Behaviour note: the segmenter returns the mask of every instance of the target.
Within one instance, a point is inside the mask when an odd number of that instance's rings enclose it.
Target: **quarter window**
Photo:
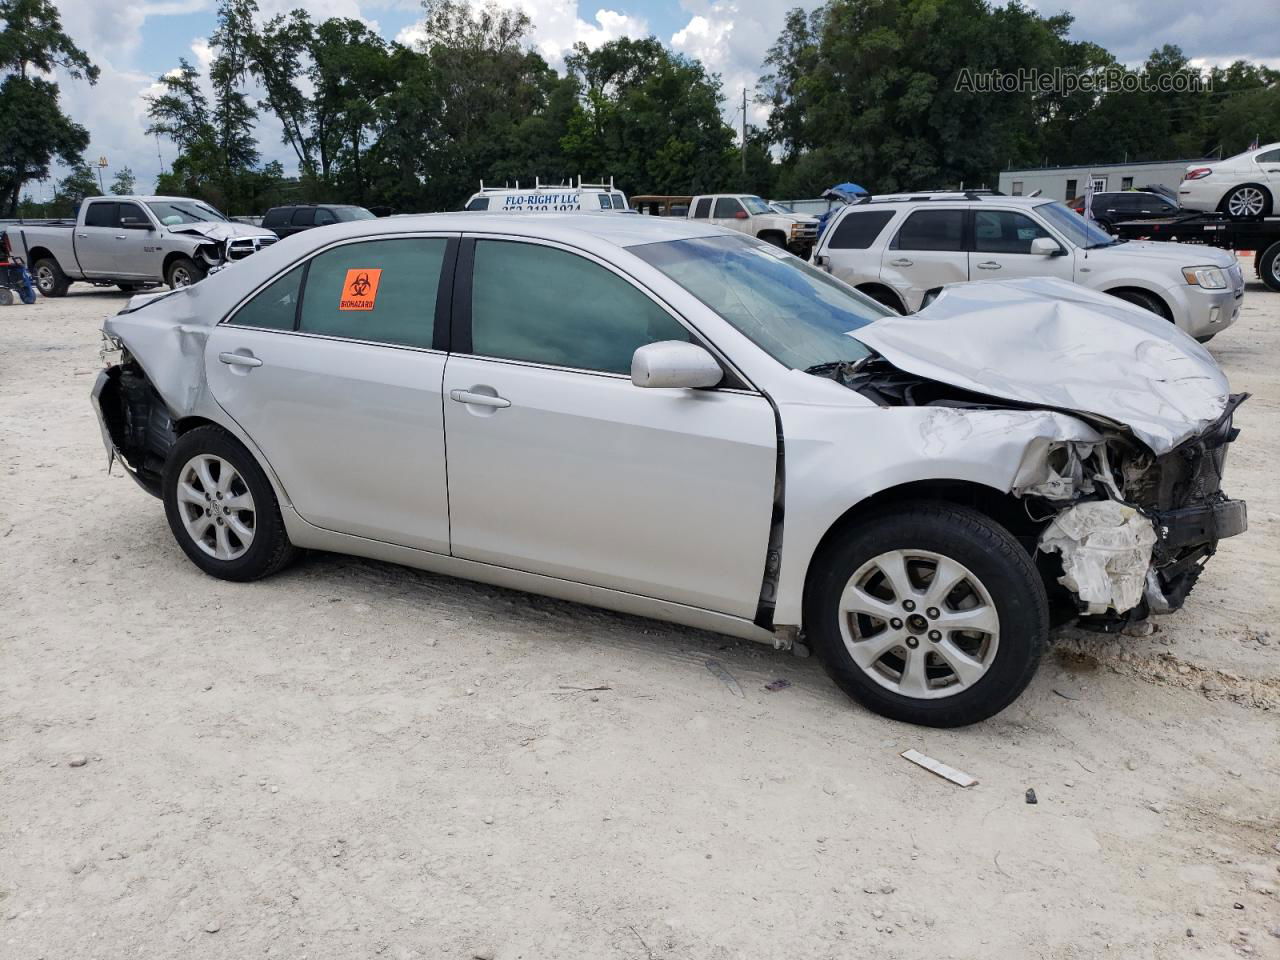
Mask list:
[[[1050,237],[1049,233],[1025,215],[1011,211],[975,210],[974,215],[974,249],[979,252],[990,253],[1030,254],[1032,240],[1043,237]]]
[[[707,218],[710,216],[711,204],[711,198],[702,198],[697,201],[693,215],[693,218]]]
[[[311,260],[302,298],[298,329],[303,332],[393,344],[427,348],[432,346],[436,296],[446,248],[445,238],[401,238],[346,244],[323,253]]]
[[[893,218],[894,214],[892,210],[876,210],[872,211],[850,211],[837,224],[828,244],[830,249],[868,249],[882,231],[886,224]]]
[[[227,322],[231,324],[277,330],[292,330],[295,326],[298,298],[305,266],[298,266],[273,282],[242,306]]]
[[[652,342],[691,339],[683,326],[630,283],[585,258],[552,248],[519,242],[476,240],[472,296],[472,352],[476,355],[627,375],[635,349]]]
[[[894,249],[924,251],[963,251],[964,210],[919,210],[912,212],[899,230],[893,245]]]

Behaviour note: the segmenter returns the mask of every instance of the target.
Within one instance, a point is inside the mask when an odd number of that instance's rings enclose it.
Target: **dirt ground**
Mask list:
[[[0,958],[125,958],[762,958],[1280,958],[1280,296],[1251,281],[1242,321],[1211,344],[1237,388],[1255,394],[1239,413],[1226,486],[1250,503],[1251,531],[1224,544],[1186,608],[1140,639],[1063,635],[1028,692],[998,719],[961,731],[928,731],[886,721],[847,702],[811,659],[665,625],[341,556],[314,555],[269,582],[241,586],[204,577],[173,543],[160,506],[107,463],[89,401],[102,316],[121,307],[122,294],[78,288],[68,299],[0,308]],[[899,758],[912,747],[977,776],[980,785],[961,790]]]

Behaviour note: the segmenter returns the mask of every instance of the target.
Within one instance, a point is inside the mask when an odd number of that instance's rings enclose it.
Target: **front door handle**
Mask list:
[[[891,261],[891,265],[899,267],[908,267],[913,265],[913,261],[909,259],[902,258]]]
[[[496,408],[506,408],[511,406],[510,401],[495,395],[453,388],[450,392],[450,398],[457,402],[472,405]]]
[[[990,270],[997,270],[1002,268],[1002,265],[993,261],[987,261],[976,265],[979,269]]]
[[[253,367],[262,367],[263,361],[251,355],[232,352],[223,352],[219,354],[219,359],[222,363],[234,366]]]

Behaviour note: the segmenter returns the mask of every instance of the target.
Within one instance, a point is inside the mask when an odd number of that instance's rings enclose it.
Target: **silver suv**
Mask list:
[[[1055,277],[1114,295],[1164,317],[1203,342],[1233,323],[1240,313],[1244,287],[1242,271],[1232,254],[1200,245],[1116,240],[1059,202],[1038,198],[939,193],[879,197],[841,209],[824,231],[813,254],[814,263],[894,310],[906,313],[920,309],[927,291],[948,284],[972,280]]]

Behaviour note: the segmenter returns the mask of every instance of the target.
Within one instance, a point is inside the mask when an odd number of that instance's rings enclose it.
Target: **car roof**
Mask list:
[[[1007,205],[1021,207],[1033,207],[1056,201],[1051,197],[1042,195],[1034,197],[985,194],[968,197],[961,194],[897,194],[870,198],[864,201],[845,205],[841,210],[872,210],[889,206],[917,209],[927,209],[936,204],[961,204],[978,208],[984,205]]]

